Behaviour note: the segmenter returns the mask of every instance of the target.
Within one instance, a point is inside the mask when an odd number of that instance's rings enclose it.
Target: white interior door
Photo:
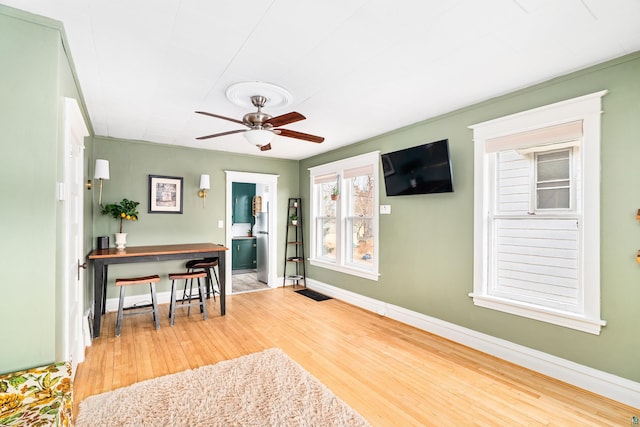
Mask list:
[[[84,271],[80,267],[84,262],[83,210],[84,168],[84,137],[89,135],[78,105],[75,99],[65,98],[65,180],[61,194],[64,207],[65,237],[64,241],[65,249],[65,268],[64,346],[64,358],[72,362],[72,372],[74,376],[78,364],[84,360],[85,343],[82,324],[84,300]]]

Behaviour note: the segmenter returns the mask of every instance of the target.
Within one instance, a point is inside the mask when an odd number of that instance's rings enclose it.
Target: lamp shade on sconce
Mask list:
[[[109,166],[109,162],[108,160],[100,159],[96,159],[94,175],[95,180],[96,179],[106,179],[106,180],[110,179]]]
[[[96,159],[94,174],[94,178],[100,180],[99,203],[102,207],[102,198],[103,180],[107,180],[110,179],[109,166],[109,161],[102,159]]]
[[[200,191],[198,192],[198,196],[203,199],[203,207],[205,207],[205,203],[207,192],[210,188],[210,176],[207,174],[201,174],[200,179]]]
[[[261,146],[268,144],[272,141],[273,133],[270,131],[262,129],[255,129],[244,132],[243,135],[247,141],[254,145]]]
[[[202,174],[200,177],[200,184],[199,188],[201,189],[208,190],[210,189],[210,176],[207,174]]]

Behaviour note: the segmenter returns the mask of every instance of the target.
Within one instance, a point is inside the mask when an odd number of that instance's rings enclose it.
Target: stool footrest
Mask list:
[[[153,313],[155,317],[155,308],[153,308],[150,304],[148,307],[142,306],[127,307],[123,308],[123,311],[122,316],[129,316],[141,314],[152,313]],[[139,311],[131,312],[126,312],[132,310],[137,310],[135,309],[140,309]]]

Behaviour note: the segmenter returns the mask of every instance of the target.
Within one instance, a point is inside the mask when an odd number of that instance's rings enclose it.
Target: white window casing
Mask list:
[[[310,168],[311,221],[310,256],[309,261],[311,265],[317,266],[377,281],[378,277],[379,242],[378,231],[378,190],[379,150],[369,153]],[[373,186],[368,206],[371,211],[366,214],[352,206],[352,188],[348,184],[362,176],[372,177],[371,182]],[[355,247],[365,242],[356,242],[355,239],[363,236],[363,230],[366,230],[366,244],[371,246],[371,251],[359,257],[354,256]],[[327,202],[327,192],[335,186],[339,189],[340,196],[337,201]],[[330,236],[323,234],[323,229],[331,227]],[[329,243],[331,247],[327,250]]]
[[[600,132],[601,98],[608,92],[602,91],[470,126],[473,131],[474,155],[474,274],[472,297],[475,305],[547,322],[595,334],[607,323],[600,319]],[[538,158],[552,158],[557,151],[556,176],[547,181],[537,179]],[[552,198],[539,205],[537,198],[538,194]]]

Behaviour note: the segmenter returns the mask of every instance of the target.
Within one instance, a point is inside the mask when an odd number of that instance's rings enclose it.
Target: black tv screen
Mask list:
[[[387,196],[394,196],[453,192],[452,172],[447,139],[388,153],[382,153],[381,158]]]

